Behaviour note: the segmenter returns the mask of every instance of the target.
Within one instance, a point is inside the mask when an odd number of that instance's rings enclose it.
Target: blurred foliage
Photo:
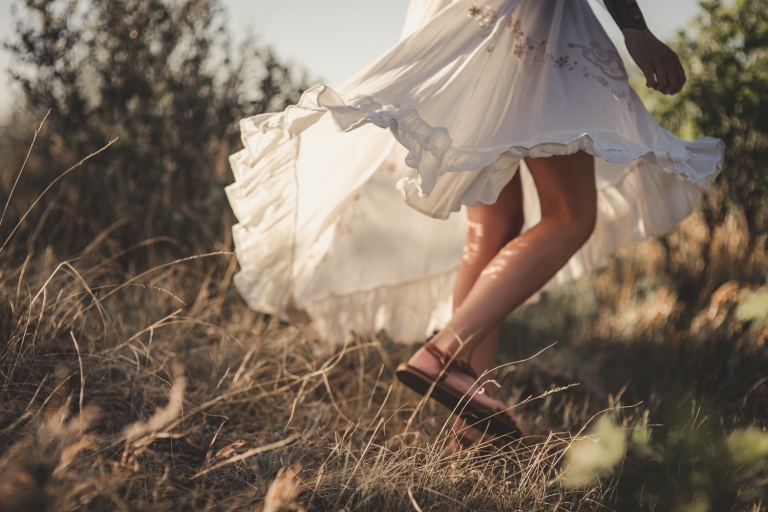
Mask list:
[[[573,443],[565,455],[565,468],[562,475],[564,485],[569,488],[578,488],[593,484],[598,478],[610,475],[624,457],[627,443],[626,432],[620,429],[611,415],[603,415],[595,423],[590,430],[589,436]]]
[[[768,290],[763,289],[758,291],[752,292],[745,295],[737,311],[737,316],[739,320],[746,321],[753,321],[763,327],[768,326]]]
[[[721,427],[702,411],[701,406],[694,403],[688,411],[673,413],[663,427],[635,430],[630,437],[629,450],[618,484],[618,493],[628,505],[642,504],[647,510],[698,511],[722,511],[733,510],[741,504],[765,500],[768,471],[768,433],[754,428],[736,430],[725,436]]]
[[[735,0],[731,2],[706,0],[701,2],[702,12],[685,33],[681,31],[670,45],[680,56],[688,75],[688,81],[682,92],[676,96],[660,98],[653,111],[664,126],[674,133],[689,138],[706,135],[721,138],[726,144],[725,169],[704,207],[704,214],[710,228],[722,222],[729,209],[735,206],[743,209],[752,236],[765,231],[768,205],[768,89],[768,0]]]
[[[672,410],[665,413],[665,425],[645,426],[629,430],[620,426],[612,415],[602,416],[591,429],[589,435],[574,442],[566,454],[564,471],[562,476],[564,485],[571,488],[590,486],[621,468],[616,480],[619,510],[643,510],[685,512],[729,511],[747,503],[760,502],[768,497],[768,432],[755,428],[737,429],[726,436],[700,404],[693,402],[689,409]]]
[[[39,117],[49,108],[53,110],[36,152],[44,155],[25,183],[33,182],[30,198],[64,169],[117,137],[117,143],[68,177],[57,199],[60,208],[86,218],[60,226],[50,218],[41,237],[58,249],[75,241],[89,241],[107,226],[120,226],[113,235],[125,246],[150,237],[166,236],[180,243],[187,254],[190,247],[211,248],[211,244],[227,236],[231,220],[223,189],[232,179],[226,159],[239,145],[238,119],[283,108],[297,101],[304,82],[268,48],[255,44],[251,37],[235,51],[226,30],[224,13],[219,0],[23,0],[15,5],[17,23],[15,40],[5,44],[15,57],[12,75],[22,87],[25,103]],[[66,246],[67,253],[79,249]]]

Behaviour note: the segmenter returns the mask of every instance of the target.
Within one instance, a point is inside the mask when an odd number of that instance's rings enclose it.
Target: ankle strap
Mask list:
[[[424,346],[425,350],[426,350],[437,358],[440,363],[445,367],[446,365],[468,375],[476,380],[479,378],[475,371],[469,363],[468,361],[456,358],[451,361],[452,354],[447,353],[439,348],[431,342],[427,342]]]

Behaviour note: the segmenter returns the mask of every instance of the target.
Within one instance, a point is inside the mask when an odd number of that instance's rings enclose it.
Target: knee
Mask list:
[[[462,256],[463,261],[473,265],[478,264],[485,265],[508,243],[520,234],[524,223],[524,218],[521,211],[519,215],[515,215],[511,218],[497,219],[493,222],[479,222],[467,221],[467,236]]]
[[[542,212],[542,218],[546,217],[553,218],[562,226],[562,233],[573,246],[574,251],[581,247],[591,236],[595,228],[597,217],[597,206],[595,201],[584,202],[577,207],[571,207],[565,206],[553,209],[547,212]]]

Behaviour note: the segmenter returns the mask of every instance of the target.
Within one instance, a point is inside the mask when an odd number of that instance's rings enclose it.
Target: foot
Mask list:
[[[476,380],[468,374],[451,369],[443,374],[442,381],[445,385],[449,386],[485,406],[498,411],[505,411],[501,413],[506,415],[514,421],[514,417],[510,411],[506,411],[507,405],[494,397],[497,384],[489,374]],[[422,347],[408,360],[408,365],[419,370],[431,377],[436,379],[443,369],[443,364],[431,353]]]
[[[472,446],[479,442],[485,445],[492,437],[483,432],[478,429],[472,427],[463,419],[457,416],[451,429],[448,436],[448,441],[446,445],[446,455],[451,456],[458,455],[462,453],[466,453]]]

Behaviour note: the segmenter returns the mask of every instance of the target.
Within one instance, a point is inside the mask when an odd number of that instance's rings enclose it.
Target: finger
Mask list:
[[[652,65],[650,62],[646,62],[643,66],[640,66],[641,70],[646,78],[646,86],[651,89],[654,89],[656,84],[656,79],[654,74]]]
[[[671,82],[668,94],[674,94],[678,93],[682,89],[682,85],[683,81],[682,80],[677,66],[673,66],[670,70],[670,77],[672,77],[670,81]]]
[[[669,70],[668,77],[669,81],[669,85],[665,91],[665,94],[672,95],[680,91],[681,88],[678,77],[674,70]]]
[[[667,94],[672,94],[678,90],[679,90],[679,84],[678,77],[676,71],[672,62],[665,62],[663,67],[667,80],[667,85],[661,91],[662,93]]]
[[[654,66],[653,66],[656,77],[656,84],[655,89],[661,92],[666,88],[668,84],[668,80],[666,71],[663,66],[661,61],[658,57],[654,57],[653,62]]]
[[[662,55],[661,62],[667,77],[667,86],[661,91],[665,94],[673,94],[679,91],[681,87],[678,73],[679,61],[676,54],[670,50],[667,54]]]
[[[678,86],[672,93],[674,94],[681,91],[686,82],[686,74],[679,57],[676,53],[672,52],[673,64],[673,69],[676,76],[677,76]]]

